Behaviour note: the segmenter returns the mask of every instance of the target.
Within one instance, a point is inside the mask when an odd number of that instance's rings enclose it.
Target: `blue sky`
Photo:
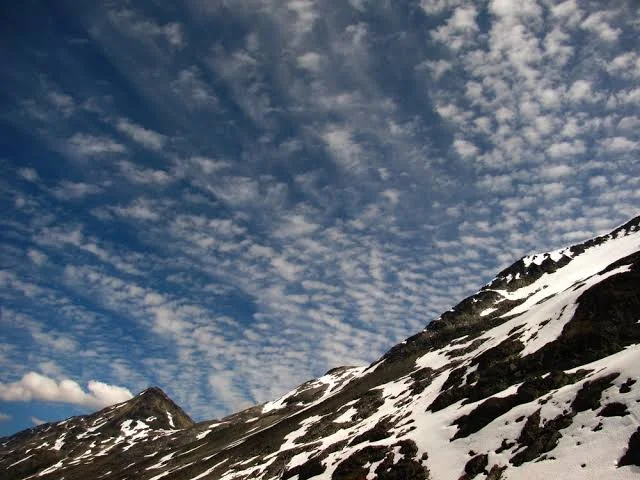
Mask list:
[[[637,2],[493,0],[489,1],[428,0],[407,2],[272,0],[155,2],[41,2],[29,0],[0,6],[0,206],[0,434],[99,408],[157,384],[198,420],[214,418],[274,397],[338,365],[367,364],[490,280],[498,270],[526,253],[559,247],[604,232],[639,212],[640,58],[636,50],[640,19]]]

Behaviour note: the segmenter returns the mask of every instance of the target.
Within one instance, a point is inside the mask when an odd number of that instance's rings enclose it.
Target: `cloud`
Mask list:
[[[87,385],[88,391],[84,391],[78,383],[69,379],[65,379],[58,381],[32,371],[26,374],[18,381],[11,383],[0,383],[0,399],[9,402],[29,402],[34,400],[72,404],[93,408],[101,408],[130,399],[133,396],[129,390],[125,388],[104,383],[94,380],[90,380]]]
[[[35,249],[30,249],[27,251],[27,255],[31,261],[35,264],[39,266],[43,265],[47,261],[48,257],[47,255],[40,251]]]
[[[126,147],[109,137],[82,133],[76,133],[68,139],[66,146],[69,153],[77,157],[88,157],[99,156],[107,154],[124,153],[127,151]]]
[[[52,191],[53,196],[60,200],[77,200],[92,195],[99,194],[105,190],[99,185],[88,184],[83,182],[75,182],[66,180],[62,180]]]
[[[572,84],[567,93],[567,97],[572,101],[575,102],[586,101],[584,100],[593,101],[594,99],[594,94],[592,90],[591,82],[584,80],[578,80]]]
[[[167,140],[166,136],[160,134],[150,129],[131,122],[125,118],[121,118],[117,121],[116,126],[117,130],[123,133],[132,139],[132,140],[146,148],[157,151],[162,150]]]
[[[141,197],[126,205],[104,206],[93,211],[94,215],[103,219],[110,219],[114,217],[118,217],[131,220],[150,221],[156,221],[161,218],[160,211],[163,206],[159,204],[155,204],[148,199]]]
[[[332,125],[321,135],[329,151],[335,159],[337,164],[343,168],[348,172],[355,172],[360,169],[363,152],[362,147],[353,139],[352,134],[346,126]]]
[[[627,137],[618,136],[601,140],[601,145],[607,150],[614,153],[621,153],[634,151],[638,148],[640,144],[636,141],[632,141],[626,138]]]
[[[607,42],[615,42],[618,38],[621,32],[618,28],[612,28],[606,20],[609,15],[603,11],[599,12],[595,12],[589,15],[580,25],[581,28],[596,33],[599,37]]]
[[[122,9],[118,10],[112,10],[109,12],[112,22],[128,34],[142,39],[151,38],[162,38],[172,47],[178,49],[184,48],[186,44],[182,25],[177,22],[170,22],[163,25],[151,19],[143,17],[135,11],[127,9]]]
[[[128,181],[135,184],[152,185],[163,185],[169,183],[173,180],[169,173],[163,170],[149,168],[145,168],[138,166],[131,162],[125,161],[120,161],[118,165],[123,175]]]
[[[179,98],[191,108],[195,108],[214,107],[219,105],[219,100],[208,84],[204,81],[201,69],[196,66],[190,66],[179,71],[176,79],[171,82],[171,89]]]
[[[541,177],[551,179],[561,177],[565,177],[574,173],[576,169],[566,164],[561,164],[559,165],[552,165],[541,167],[540,173]]]
[[[462,139],[456,139],[453,144],[455,151],[463,158],[470,158],[476,156],[479,152],[478,148],[470,142]]]
[[[39,418],[35,416],[31,416],[30,419],[33,424],[33,425],[38,426],[42,425],[48,422]]]
[[[570,142],[559,142],[551,144],[548,148],[547,152],[551,158],[558,158],[569,157],[577,155],[584,153],[586,149],[584,143],[580,140]]]
[[[318,72],[321,70],[323,61],[323,56],[315,52],[307,52],[297,57],[297,63],[299,67],[305,70],[312,72]]]
[[[19,176],[24,179],[31,182],[35,182],[39,180],[39,176],[37,172],[34,168],[22,168],[18,170],[18,172]]]
[[[2,422],[10,420],[12,418],[11,415],[5,414],[1,412],[0,413],[0,422]]]

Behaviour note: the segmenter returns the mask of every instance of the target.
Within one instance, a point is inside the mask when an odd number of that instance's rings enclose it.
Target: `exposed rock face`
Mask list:
[[[274,401],[239,412],[223,419],[196,424],[159,389],[151,388],[129,401],[92,414],[34,428],[0,440],[0,477],[51,479],[286,479],[392,479],[623,478],[637,478],[640,446],[640,388],[637,383],[640,372],[640,216],[606,235],[554,252],[523,258],[499,274],[493,281],[428,325],[426,329],[396,346],[369,367],[341,367],[303,385]]]

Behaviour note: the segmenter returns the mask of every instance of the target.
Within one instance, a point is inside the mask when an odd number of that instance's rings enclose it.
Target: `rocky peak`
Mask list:
[[[174,430],[188,428],[194,425],[193,421],[161,388],[153,386],[146,389],[131,399],[116,406],[110,409],[117,408],[117,416],[113,419],[118,421],[124,419],[143,421],[153,428],[157,429]]]

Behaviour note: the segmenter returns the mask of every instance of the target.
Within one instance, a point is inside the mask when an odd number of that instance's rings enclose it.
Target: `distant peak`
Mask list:
[[[164,425],[164,428],[187,428],[194,424],[193,420],[186,414],[182,408],[178,405],[160,388],[156,386],[151,386],[142,391],[131,400],[129,401],[130,407],[129,415],[133,415],[141,419],[152,417],[159,418]]]

